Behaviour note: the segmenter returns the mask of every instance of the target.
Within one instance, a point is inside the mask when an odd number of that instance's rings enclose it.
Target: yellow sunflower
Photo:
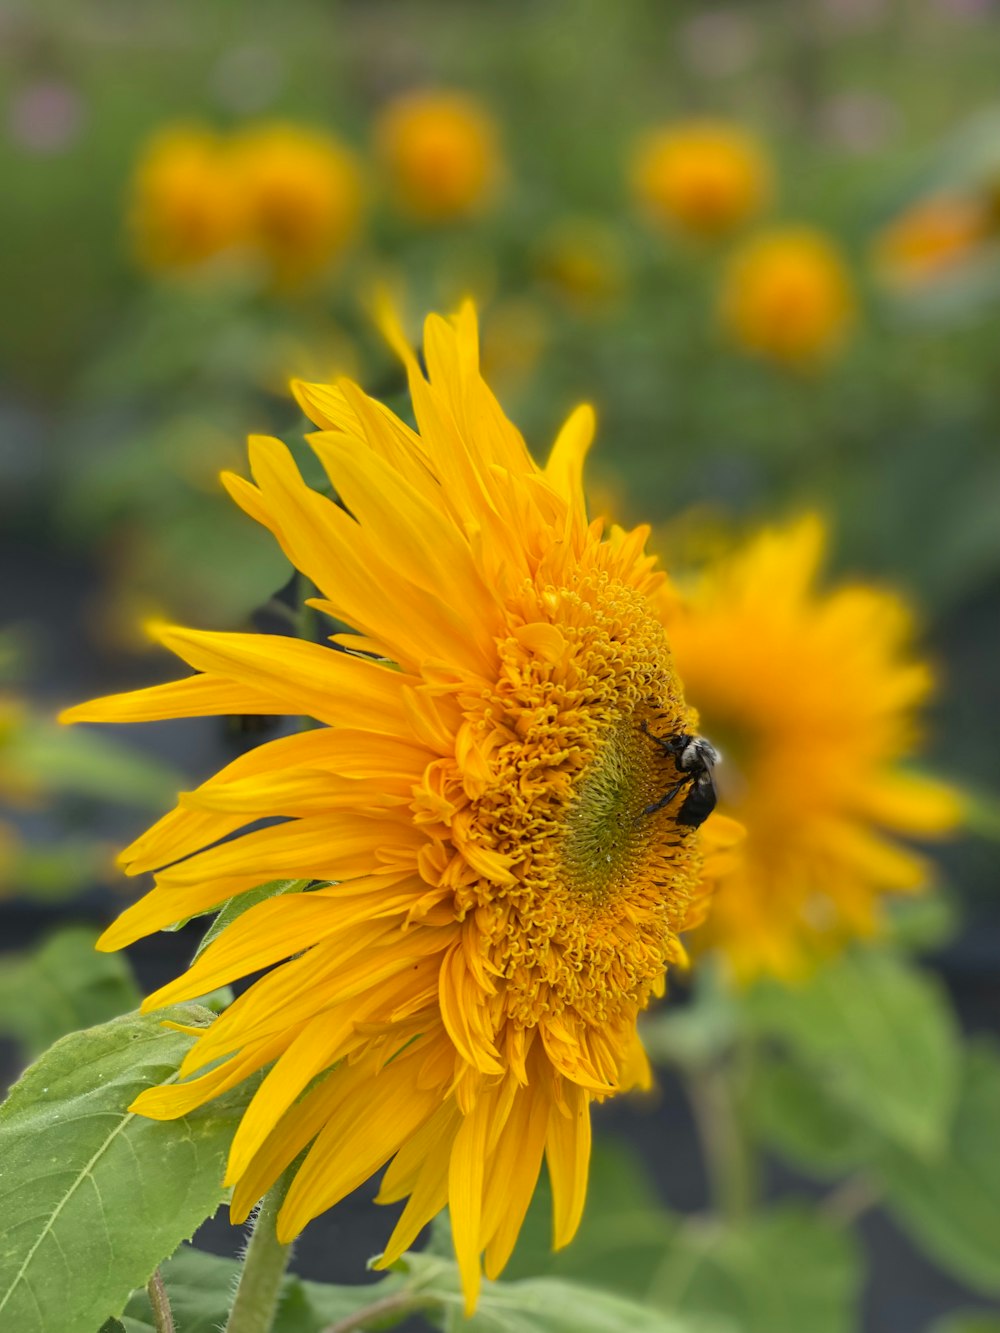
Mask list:
[[[293,287],[318,274],[340,257],[357,232],[363,201],[362,175],[352,152],[332,134],[300,125],[265,122],[243,130],[230,145],[231,169],[238,184],[245,211],[245,243],[266,260],[279,284]]]
[[[912,616],[898,595],[869,586],[848,583],[826,592],[815,587],[826,538],[821,521],[812,515],[781,529],[765,531],[705,571],[670,619],[669,632],[679,671],[702,719],[703,731],[724,754],[718,777],[723,806],[746,827],[746,839],[729,857],[736,868],[722,880],[698,945],[716,946],[743,980],[763,971],[792,978],[820,954],[878,930],[883,892],[919,890],[930,878],[928,862],[898,841],[899,837],[931,838],[953,830],[962,814],[956,793],[943,784],[905,770],[904,763],[917,748],[919,709],[933,688],[932,672],[914,653]]]
[[[763,143],[740,126],[717,120],[688,120],[655,129],[641,138],[634,149],[631,164],[631,186],[634,199],[653,222],[699,238],[715,238],[728,233],[763,211],[773,187],[773,170]]]
[[[465,219],[483,210],[494,199],[505,172],[498,126],[484,105],[466,94],[446,90],[426,89],[405,94],[386,105],[375,126],[376,149],[396,203],[407,215],[430,224]]]
[[[232,173],[226,144],[221,138],[203,127],[178,125],[159,130],[144,146],[133,175],[128,220],[137,257],[144,266],[153,270],[176,270],[194,267],[232,247],[243,225],[243,210],[240,192]]]
[[[720,319],[727,333],[743,350],[800,371],[822,365],[840,349],[858,312],[853,282],[845,259],[832,238],[810,227],[784,226],[761,232],[736,249],[725,267],[720,295]]]
[[[586,518],[581,473],[593,430],[590,408],[575,410],[540,469],[479,374],[476,317],[467,305],[452,324],[432,315],[424,328],[427,378],[389,317],[386,330],[406,366],[419,434],[350,383],[296,386],[300,401],[320,430],[309,439],[346,509],[305,485],[286,447],[274,438],[250,441],[252,483],[227,475],[228,491],[322,590],[315,606],[356,628],[327,646],[279,637],[158,627],[157,636],[199,674],[70,709],[64,720],[129,721],[218,713],[309,714],[320,727],[264,744],[210,779],[122,854],[129,874],[157,871],[155,887],[104,933],[101,947],[113,950],[274,877],[316,880],[314,891],[262,901],[233,922],[181,978],[148,998],[147,1011],[270,967],[193,1045],[180,1071],[186,1082],[144,1092],[134,1109],[152,1118],[175,1118],[269,1065],[231,1146],[232,1217],[239,1221],[297,1156],[306,1153],[281,1207],[277,1235],[285,1241],[391,1160],[378,1198],[409,1201],[380,1261],[390,1265],[447,1204],[469,1311],[475,1306],[482,1254],[490,1277],[506,1264],[545,1157],[554,1190],[554,1244],[566,1245],[580,1221],[587,1181],[591,1102],[649,1080],[636,1016],[663,988],[666,965],[684,957],[677,933],[703,917],[708,883],[734,831],[721,816],[697,830],[676,820],[686,793],[651,811],[679,776],[673,760],[655,741],[694,729],[663,629],[671,598],[644,547],[648,529],[627,532]],[[284,816],[286,822],[233,835],[263,816]]]

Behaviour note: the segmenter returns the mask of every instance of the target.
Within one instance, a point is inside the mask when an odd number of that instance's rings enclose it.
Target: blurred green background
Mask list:
[[[835,569],[899,585],[917,600],[944,683],[930,746],[940,772],[984,793],[1000,788],[1000,198],[1000,11],[992,0],[767,0],[723,5],[622,0],[470,2],[287,0],[283,5],[26,0],[0,6],[0,292],[0,519],[2,526],[0,794],[12,807],[0,820],[0,912],[11,947],[33,940],[64,918],[107,918],[115,886],[110,847],[247,738],[186,724],[122,741],[53,732],[49,719],[56,704],[167,674],[159,659],[147,659],[137,623],[152,611],[213,628],[239,628],[291,577],[268,539],[223,499],[216,472],[241,466],[247,432],[280,433],[306,460],[287,380],[348,373],[399,408],[403,379],[371,326],[371,293],[381,283],[398,293],[415,333],[419,315],[471,293],[481,305],[486,375],[540,457],[575,401],[594,401],[600,422],[591,478],[596,499],[624,522],[650,521],[669,563],[696,562],[762,521],[817,506],[831,519]],[[305,283],[283,287],[243,253],[176,271],[143,268],[127,228],[133,177],[150,136],[167,124],[196,122],[230,137],[264,119],[329,131],[354,153],[362,176],[360,222],[350,243]],[[843,258],[854,315],[830,353],[793,363],[748,351],[718,315],[732,255],[759,229],[789,224],[819,229]],[[720,237],[698,236],[648,217],[629,182],[635,142],[648,128],[708,115],[757,135],[775,177],[771,199]],[[497,132],[496,188],[464,217],[421,221],[397,206],[374,125],[395,97],[418,88],[455,90],[478,100]],[[953,897],[964,902],[966,929],[935,956],[971,1030],[997,1031],[1000,928],[992,848],[968,840],[947,853]],[[867,1328],[892,1333],[931,1326],[907,1305],[907,1290],[930,1291],[928,1314],[961,1305],[962,1291],[911,1277],[922,1261],[875,1229]],[[884,261],[888,230],[938,200],[974,212],[976,224],[900,279]],[[124,1008],[121,975],[100,973],[80,1023]],[[994,833],[1000,817],[985,794],[975,820]],[[651,1161],[664,1147],[629,1120]],[[149,951],[139,961],[153,980],[168,962]],[[5,963],[0,1003],[23,984]],[[13,1028],[36,1050],[55,1033]]]

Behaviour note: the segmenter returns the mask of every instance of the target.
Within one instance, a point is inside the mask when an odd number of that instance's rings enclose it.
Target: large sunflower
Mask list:
[[[589,407],[573,412],[540,470],[478,373],[476,316],[467,306],[452,324],[432,315],[425,327],[427,379],[391,320],[386,330],[406,366],[419,434],[351,384],[296,386],[301,404],[321,430],[309,439],[345,508],[306,486],[283,443],[251,440],[252,483],[227,475],[227,489],[323,593],[315,606],[356,628],[327,647],[288,638],[157,627],[157,638],[201,674],[68,710],[66,721],[131,721],[218,713],[309,714],[320,727],[263,745],[210,779],[122,854],[129,874],[157,870],[155,887],[104,934],[100,947],[112,950],[275,877],[318,881],[312,892],[264,900],[233,922],[180,979],[148,997],[146,1010],[199,995],[246,974],[270,967],[194,1044],[180,1071],[186,1082],[144,1092],[134,1109],[155,1118],[177,1117],[269,1065],[235,1135],[228,1166],[234,1220],[242,1219],[289,1164],[308,1148],[282,1205],[277,1232],[285,1241],[389,1161],[379,1200],[409,1200],[381,1260],[390,1264],[447,1203],[469,1309],[475,1305],[482,1253],[492,1277],[508,1260],[545,1156],[554,1190],[554,1244],[571,1239],[584,1205],[590,1144],[590,1102],[649,1080],[635,1022],[683,951],[677,933],[704,915],[707,848],[724,844],[731,831],[719,816],[698,831],[675,820],[685,794],[650,812],[680,775],[656,740],[694,729],[664,632],[664,577],[644,551],[647,529],[626,532],[587,520],[580,477],[593,426]],[[266,815],[287,821],[231,836]]]
[[[671,642],[686,689],[700,711],[704,730],[727,761],[718,773],[722,804],[746,826],[746,838],[730,858],[733,869],[720,884],[698,945],[716,945],[744,980],[764,971],[792,978],[818,956],[879,928],[883,893],[921,889],[931,877],[928,862],[897,839],[936,837],[954,828],[962,812],[954,790],[904,767],[917,748],[919,711],[934,686],[931,669],[914,653],[912,615],[898,595],[870,586],[849,583],[824,592],[815,586],[826,539],[822,522],[813,516],[761,533],[726,558],[709,565],[668,619]]]

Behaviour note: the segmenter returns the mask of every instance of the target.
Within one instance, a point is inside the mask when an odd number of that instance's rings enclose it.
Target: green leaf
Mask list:
[[[27,1333],[92,1333],[107,1318],[120,1316],[133,1289],[145,1283],[155,1267],[216,1210],[224,1195],[222,1180],[226,1151],[248,1095],[242,1088],[175,1122],[156,1122],[128,1112],[127,1107],[142,1089],[173,1079],[192,1037],[163,1027],[163,1018],[203,1027],[212,1017],[200,1006],[184,1005],[149,1016],[131,1014],[60,1040],[25,1073],[0,1109],[0,1215],[5,1220],[0,1248],[0,1326]]]
[[[745,997],[745,1014],[756,1031],[779,1039],[822,1078],[829,1089],[853,1115],[893,1141],[917,1153],[931,1154],[943,1145],[958,1087],[958,1035],[952,1013],[939,982],[907,963],[884,953],[856,950],[823,967],[801,987],[784,987],[775,982],[761,983]]]
[[[1000,1053],[994,1046],[976,1043],[966,1053],[959,1099],[948,1141],[939,1155],[927,1161],[888,1147],[879,1166],[886,1190],[886,1203],[895,1218],[936,1261],[974,1287],[989,1294],[1000,1293],[1000,1155],[997,1151],[997,1128],[1000,1123]]]
[[[216,1333],[225,1323],[241,1265],[236,1260],[205,1253],[184,1244],[173,1257],[160,1266],[179,1333]],[[273,1333],[319,1333],[333,1323],[385,1296],[401,1290],[404,1278],[397,1274],[391,1274],[376,1283],[339,1286],[307,1281],[291,1275],[284,1279]],[[150,1322],[152,1315],[145,1287],[134,1292],[126,1308],[126,1315],[145,1325]]]
[[[104,799],[156,810],[173,803],[177,793],[185,784],[184,776],[162,761],[132,750],[121,743],[88,729],[64,727],[44,719],[30,719],[18,734],[11,748],[9,762],[46,791]]]
[[[668,1253],[649,1296],[652,1303],[685,1316],[715,1316],[741,1333],[854,1333],[858,1322],[857,1304],[861,1282],[861,1267],[853,1236],[803,1207],[787,1206],[757,1215],[731,1228],[689,1222]]]
[[[435,1255],[407,1254],[400,1263],[410,1280],[406,1285],[426,1299],[430,1308],[424,1310],[425,1317],[452,1333],[582,1333],[676,1333],[730,1333],[729,1327],[716,1321],[692,1320],[659,1312],[622,1297],[564,1279],[543,1277],[510,1282],[484,1281],[476,1313],[468,1320],[464,1318],[461,1286],[456,1265]]]
[[[136,1007],[141,999],[126,962],[120,954],[97,953],[93,947],[98,933],[86,927],[68,927],[49,938],[40,948],[27,956],[0,959],[0,1030],[15,1036],[32,1059],[64,1034],[103,1022]]]
[[[956,1313],[934,1323],[929,1333],[1000,1333],[1000,1314],[988,1311],[970,1310]]]
[[[870,1158],[873,1151],[872,1135],[844,1106],[820,1077],[813,1071],[779,1057],[762,1054],[753,1067],[746,1094],[746,1105],[753,1131],[770,1148],[806,1172],[824,1178],[833,1178],[853,1169]]]
[[[195,961],[213,941],[234,921],[250,908],[269,898],[303,891],[314,881],[299,879],[271,881],[250,889],[227,900],[219,910],[214,920],[207,930],[195,953]]]

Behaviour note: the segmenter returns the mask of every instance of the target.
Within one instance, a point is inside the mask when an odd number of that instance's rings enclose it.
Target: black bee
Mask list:
[[[714,768],[721,756],[704,737],[682,733],[666,739],[652,735],[644,719],[640,729],[674,760],[676,768],[683,776],[658,800],[647,807],[642,814],[650,815],[663,808],[690,782],[690,788],[676,813],[676,823],[690,827],[699,827],[714,810],[717,802],[717,791],[714,778]]]

